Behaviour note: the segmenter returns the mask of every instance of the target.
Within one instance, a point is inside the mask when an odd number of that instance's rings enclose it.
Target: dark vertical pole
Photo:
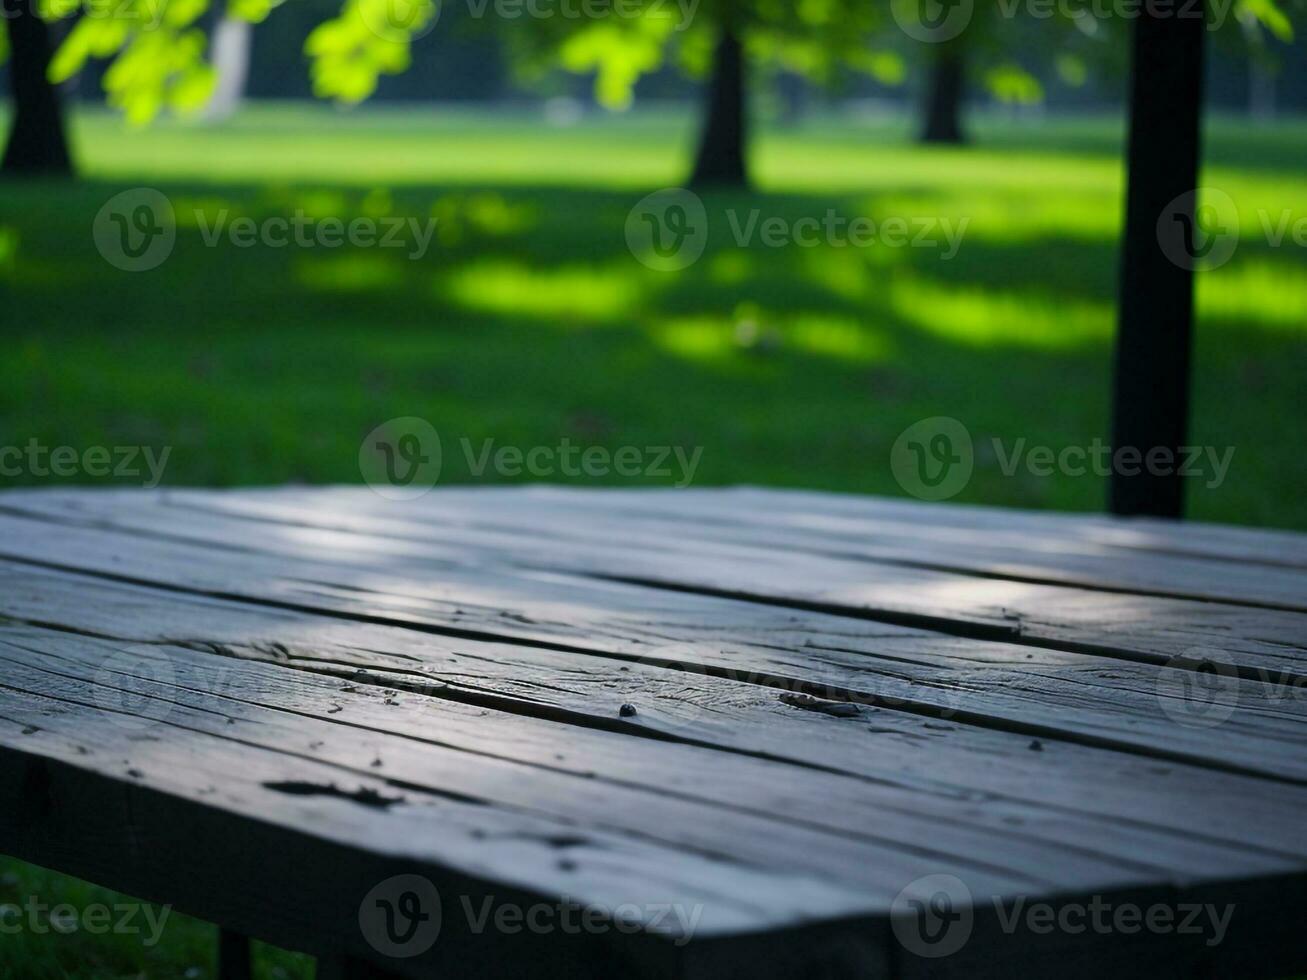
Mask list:
[[[1112,513],[1180,517],[1183,510],[1182,478],[1177,474],[1178,456],[1168,474],[1146,463],[1150,450],[1177,453],[1187,434],[1193,302],[1192,263],[1177,260],[1174,249],[1165,250],[1159,232],[1163,218],[1193,228],[1194,196],[1199,171],[1204,36],[1206,29],[1203,3],[1164,7],[1145,4],[1135,26],[1131,87],[1127,203],[1122,258],[1113,411],[1113,459],[1109,505]]]
[[[0,167],[4,172],[37,175],[65,175],[71,173],[72,167],[65,136],[62,109],[57,89],[46,76],[53,49],[49,26],[37,13],[35,0],[0,0],[9,40],[9,67],[13,112],[10,130]]]
[[[712,185],[742,187],[747,184],[746,145],[747,135],[746,83],[743,44],[729,17],[722,29],[714,54],[712,73],[707,94],[708,99],[691,184],[695,186]]]
[[[219,929],[219,961],[218,974],[219,980],[251,980],[252,972],[251,949],[249,940],[246,936],[224,929]]]

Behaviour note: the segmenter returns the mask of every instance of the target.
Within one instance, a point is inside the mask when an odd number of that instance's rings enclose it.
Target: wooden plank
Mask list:
[[[539,485],[517,488],[440,488],[431,502],[458,513],[474,507],[574,506],[631,513],[676,513],[695,524],[730,520],[861,535],[908,529],[925,541],[1025,542],[1032,551],[1106,547],[1119,551],[1123,558],[1137,552],[1299,567],[1307,565],[1301,533],[1189,521],[1184,523],[1141,517],[1127,519],[1096,514],[1029,510],[951,503],[944,505],[884,497],[750,487],[675,490],[592,488],[559,488]],[[242,491],[239,497],[256,502],[292,492],[288,489]],[[220,493],[217,502],[231,499]]]
[[[1295,682],[1307,657],[1304,622],[1298,616],[1212,603],[1181,602],[1126,594],[1087,594],[1082,591],[830,560],[785,556],[783,569],[795,569],[804,586],[801,599],[787,598],[783,580],[758,582],[758,568],[776,564],[776,550],[749,553],[739,576],[756,591],[733,594],[762,601],[806,604],[841,612],[953,631],[1162,663],[1204,647],[1206,656],[1248,666],[1255,678],[1269,684]],[[569,558],[570,541],[536,535],[534,549],[528,530],[487,540],[463,534],[452,547],[448,532],[435,520],[419,523],[401,518],[412,509],[399,507],[381,518],[364,517],[369,502],[361,499],[348,506],[329,493],[294,511],[296,524],[282,526],[271,513],[261,520],[283,529],[271,534],[225,530],[249,547],[276,550],[298,540],[331,547],[333,555],[383,555],[418,554],[425,560],[500,562],[567,564],[586,574],[618,574],[642,563],[641,573],[662,586],[730,594],[731,560],[697,555],[688,575],[676,573],[688,567],[649,548],[633,559],[618,543],[640,538],[635,531],[608,534],[609,546],[590,546],[579,556]],[[143,533],[170,525],[166,510],[154,512],[149,520],[127,511],[112,518]],[[182,522],[178,533],[217,542],[219,538],[198,519]],[[821,580],[842,576],[839,594],[819,587]],[[245,494],[229,505],[245,512],[267,504],[250,504]],[[663,535],[653,547],[665,550],[671,536]],[[860,583],[857,595],[847,596],[849,581]],[[332,526],[354,528],[350,533],[331,533]],[[278,508],[285,520],[293,512]]]
[[[260,734],[277,735],[277,714],[246,705],[236,716],[180,703],[148,703],[130,725],[98,706],[110,695],[95,695],[95,678],[59,683],[56,675],[30,668],[0,687],[0,766],[25,792],[0,804],[7,850],[60,867],[72,862],[91,880],[140,875],[130,888],[146,898],[160,895],[197,914],[241,927],[242,931],[311,949],[334,936],[359,955],[376,958],[356,926],[360,901],[378,881],[402,869],[429,877],[450,900],[465,895],[478,900],[490,889],[525,904],[569,898],[609,913],[626,905],[651,921],[653,898],[702,911],[695,928],[705,938],[769,925],[776,928],[847,912],[861,900],[857,892],[784,872],[785,858],[752,867],[715,854],[679,850],[633,834],[601,829],[602,810],[583,825],[460,798],[457,793],[373,775],[367,763],[352,767],[308,758],[308,752],[259,742]],[[188,833],[197,822],[214,828],[222,856],[244,880],[207,865]],[[678,925],[645,922],[645,933],[674,939]],[[268,824],[281,830],[282,847],[294,840],[288,851],[266,846]],[[186,867],[196,878],[179,897],[176,867]],[[269,881],[302,882],[291,900]],[[469,928],[451,914],[441,933]],[[317,839],[335,845],[304,861]],[[352,729],[337,725],[330,740],[349,739]],[[374,734],[391,758],[396,740]],[[158,728],[136,728],[141,718],[156,720]],[[265,842],[250,854],[243,846],[251,839]],[[58,859],[64,847],[75,854],[69,863]],[[77,773],[109,777],[88,781]],[[32,757],[50,761],[33,768]]]
[[[668,554],[665,535],[654,546],[635,553],[624,545],[641,540],[636,530],[608,533],[604,543],[576,544],[574,536],[530,534],[529,529],[488,536],[480,530],[455,534],[435,521],[415,522],[407,505],[376,518],[367,516],[368,500],[324,492],[302,507],[248,502],[259,497],[208,495],[249,517],[252,509],[267,511],[245,530],[212,514],[171,515],[166,507],[137,515],[136,507],[83,514],[80,521],[104,522],[148,536],[164,535],[231,548],[238,541],[245,550],[313,556],[328,548],[333,559],[402,567],[405,555],[417,558],[427,573],[432,562],[448,565],[510,564],[557,567],[592,576],[629,578],[663,587],[717,594],[927,627],[957,634],[1076,650],[1161,664],[1203,648],[1206,656],[1248,668],[1249,676],[1266,684],[1294,683],[1307,664],[1307,622],[1300,614],[1024,584],[784,553],[779,567],[776,549],[744,552],[744,557],[697,553],[692,564]],[[67,509],[54,503],[52,518]]]
[[[315,717],[311,693],[294,684],[292,694],[308,693],[309,702],[293,713],[269,711],[255,700],[268,697],[267,679],[285,670],[245,664],[234,674],[212,657],[187,651],[157,651],[173,658],[175,683],[159,684],[136,677],[128,733],[119,730],[103,707],[119,687],[100,669],[91,677],[45,670],[45,659],[34,660],[32,669],[15,663],[0,694],[0,753],[18,737],[26,754],[46,752],[50,740],[69,740],[78,747],[77,764],[88,768],[105,767],[134,784],[166,789],[176,796],[205,796],[207,805],[228,808],[246,803],[249,779],[294,801],[323,799],[350,803],[367,812],[368,822],[351,826],[356,843],[391,853],[413,851],[415,827],[405,824],[406,837],[395,837],[388,818],[421,810],[422,839],[434,853],[425,860],[466,866],[465,839],[447,854],[443,845],[449,830],[444,810],[451,801],[493,805],[492,813],[481,818],[490,851],[481,850],[474,877],[515,884],[536,883],[545,870],[533,864],[523,870],[514,845],[522,834],[540,835],[539,827],[495,830],[496,823],[515,820],[524,811],[495,804],[483,794],[489,785],[486,756],[471,758],[455,773],[444,766],[429,767],[439,744],[402,738],[359,722],[349,724]],[[858,885],[842,901],[865,902],[876,896],[870,915],[884,917],[891,898],[875,882],[894,882],[900,875],[942,868],[960,876],[983,906],[987,888],[1004,887],[1006,897],[1065,893],[1067,877],[1084,873],[1067,855],[1044,863],[1057,877],[1053,882],[1023,882],[978,867],[972,854],[948,859],[898,848],[890,865],[862,862],[846,851],[846,863],[834,874],[823,867],[825,848],[806,847],[795,827],[785,828],[791,843],[779,852],[772,841],[751,838],[737,816],[720,811],[696,821],[677,820],[665,810],[649,813],[623,805],[612,785],[601,788],[609,806],[598,810],[576,803],[581,820],[542,839],[553,848],[563,847],[566,858],[553,861],[552,874],[566,871],[566,894],[584,902],[594,876],[589,861],[613,860],[613,837],[656,843],[668,834],[714,835],[733,852],[687,850],[684,838],[676,843],[675,853],[709,862],[720,886],[756,866],[750,862],[740,869],[732,862],[751,848],[790,897],[797,882],[786,873],[800,867],[816,871],[829,888],[837,879]],[[1161,890],[1145,884],[1129,888],[1129,867],[1097,872],[1111,875],[1101,891],[1138,904],[1199,895],[1172,873]],[[29,634],[24,641],[55,652],[58,665],[93,667],[96,660],[85,655],[98,645],[85,639],[47,635]],[[499,781],[492,795],[519,792],[536,804],[527,815],[536,817],[541,801],[567,807],[567,796],[514,785],[528,776],[521,768],[511,780]],[[652,884],[667,887],[667,871],[641,871],[627,850],[620,859],[634,875],[625,892],[633,906],[635,890],[646,897]],[[337,814],[301,813],[290,825],[313,826],[315,837],[338,823]],[[133,802],[131,831],[152,825],[156,803],[143,797]],[[260,822],[287,820],[265,794],[255,800]],[[748,893],[752,903],[775,906],[774,896],[756,880]],[[719,928],[740,913],[701,905]],[[373,753],[384,759],[385,781],[374,784],[369,770],[379,768],[363,760]],[[354,702],[360,694],[337,687],[330,693],[337,701]],[[1157,868],[1134,869],[1140,881],[1158,881]],[[809,902],[814,897],[807,877],[800,875],[797,887]],[[658,827],[653,836],[635,830],[630,821]],[[424,864],[425,871],[447,882],[449,872]],[[191,687],[225,693],[219,698],[190,691]],[[67,745],[54,745],[55,755],[69,759]],[[820,906],[806,909],[803,919],[824,913]],[[55,806],[47,785],[42,791],[47,807]],[[866,931],[867,924],[849,922],[846,929]],[[361,803],[366,798],[388,801],[382,806]],[[936,832],[921,828],[922,838],[932,841]],[[734,824],[733,828],[703,827],[695,824]],[[25,726],[16,737],[6,723]],[[1004,937],[1010,955],[1023,955]],[[301,763],[307,761],[319,770],[306,772]],[[136,728],[146,719],[158,727]],[[1022,839],[1022,833],[1013,831],[1011,844]],[[460,894],[444,884],[443,895]],[[241,747],[233,756],[227,748],[230,743]],[[374,697],[371,709],[385,711]],[[345,891],[352,899],[362,886]],[[480,955],[499,955],[481,946]],[[240,774],[228,770],[228,765],[240,765]],[[658,797],[651,789],[644,804]],[[1222,864],[1227,873],[1239,865]],[[306,787],[287,794],[288,786]],[[342,910],[332,909],[337,922]]]
[[[773,689],[736,678],[554,651],[431,637],[403,630],[218,602],[63,576],[37,576],[23,588],[0,578],[6,616],[37,614],[73,634],[95,634],[129,646],[147,642],[149,657],[185,628],[189,646],[335,676],[355,687],[366,683],[408,692],[461,702],[473,713],[487,709],[570,725],[567,747],[560,753],[497,729],[496,744],[512,748],[513,758],[593,776],[616,750],[608,732],[714,748],[728,757],[696,755],[660,768],[651,763],[655,748],[643,748],[639,766],[620,763],[621,779],[648,765],[647,777],[659,791],[682,790],[701,774],[730,800],[746,796],[736,780],[761,758],[926,795],[895,804],[919,822],[941,812],[935,796],[964,808],[958,819],[1060,839],[1095,840],[1098,848],[1122,834],[1128,859],[1194,846],[1200,872],[1217,842],[1299,856],[1306,849],[1297,818],[1276,817],[1289,787],[1055,741],[1034,743],[1030,738],[881,708],[863,708],[861,718],[836,718],[792,708]],[[397,695],[382,713],[387,730],[421,736],[428,711]],[[841,793],[826,787],[800,791],[799,813],[818,800],[814,821],[832,820],[820,808],[846,809]],[[442,741],[476,750],[476,738],[459,739],[459,725],[449,717],[440,724]],[[325,708],[331,719],[352,723],[355,715],[334,699]],[[23,592],[46,596],[77,594],[77,603],[26,600]],[[1107,818],[1072,834],[1066,820]],[[637,703],[639,715],[624,720],[617,709],[623,703]],[[787,794],[797,792],[803,779],[791,774],[783,778]],[[788,799],[767,802],[764,811],[790,811]],[[267,698],[271,680],[254,685]],[[1136,832],[1145,834],[1142,844],[1129,844]],[[1259,828],[1254,842],[1245,831]]]
[[[1223,680],[1214,708],[1231,707],[1218,739],[1205,729],[1176,722],[1176,711],[1183,713],[1189,705],[1183,675],[1174,683],[1150,669],[1092,655],[895,631],[886,626],[860,644],[841,619],[785,612],[792,633],[806,637],[802,650],[791,651],[762,643],[733,650],[701,643],[703,622],[693,612],[721,600],[659,598],[678,611],[681,624],[655,628],[664,643],[694,643],[690,651],[673,655],[696,669],[745,677],[755,684],[855,702],[890,705],[940,718],[953,718],[1032,735],[1128,749],[1161,758],[1297,780],[1307,776],[1301,719],[1306,708],[1294,687],[1235,677]],[[442,568],[435,576],[389,560],[383,575],[345,565],[204,549],[201,555],[179,544],[115,538],[112,532],[42,527],[39,551],[111,575],[133,575],[159,584],[381,623],[420,625],[440,633],[492,640],[532,640],[574,651],[614,654],[607,639],[618,625],[604,620],[604,611],[621,602],[616,586],[597,593],[586,606],[572,582],[551,590],[536,579],[504,579],[488,573],[469,576]],[[642,638],[625,657],[668,661]],[[568,620],[541,631],[540,618],[561,611]],[[635,590],[634,614],[649,620],[643,592]],[[755,606],[740,607],[736,622],[757,622]],[[490,619],[464,599],[483,596]],[[432,588],[459,599],[426,599]]]
[[[534,508],[513,524],[513,508],[483,512],[473,534],[449,526],[458,512],[442,501],[438,512],[428,515],[406,507],[370,517],[372,503],[367,497],[336,506],[318,499],[309,509],[253,503],[244,496],[228,503],[219,495],[205,500],[248,513],[257,510],[273,520],[295,520],[326,529],[331,519],[372,539],[384,535],[408,541],[467,548],[526,556],[524,561],[569,567],[567,553],[583,541],[587,547],[575,567],[592,570],[597,563],[619,575],[620,545],[638,546],[641,554],[684,553],[713,568],[743,563],[746,582],[751,565],[776,565],[778,556],[804,576],[814,570],[823,579],[842,577],[845,582],[888,584],[874,593],[885,605],[867,610],[970,625],[987,624],[1055,642],[1076,642],[1078,632],[1112,631],[1126,610],[1136,609],[1129,631],[1147,630],[1146,620],[1177,626],[1179,647],[1170,644],[1171,656],[1201,641],[1182,624],[1219,620],[1209,639],[1252,632],[1267,636],[1296,657],[1303,653],[1303,619],[1244,612],[1233,606],[1152,601],[1118,581],[1100,587],[1124,590],[1123,596],[1084,595],[1081,589],[1029,587],[1024,583],[1008,585],[997,570],[979,580],[965,569],[950,575],[927,574],[823,553],[823,548],[794,535],[781,540],[753,522],[736,532],[736,544],[753,541],[749,548],[723,551],[706,546],[714,532],[690,516],[708,508],[679,506],[669,512],[678,521],[655,525],[643,514],[628,514],[626,521],[609,523],[591,506],[569,513]],[[1307,579],[1289,578],[1279,592],[1299,603]],[[1111,565],[1129,565],[1135,557],[1127,552],[1104,555]],[[910,588],[926,594],[936,605],[911,601]],[[656,564],[661,579],[677,585],[663,561]],[[783,602],[788,595],[775,585],[762,592]],[[793,590],[804,601],[823,602],[826,597]],[[1048,610],[1066,610],[1072,621],[1062,624]],[[1083,611],[1101,606],[1105,613],[1092,619]],[[1307,553],[1306,538],[1297,536],[1298,554]],[[677,500],[680,494],[662,494],[657,500]],[[722,588],[716,575],[705,588]],[[529,546],[533,541],[545,550],[546,558]],[[1267,570],[1255,565],[1248,574],[1260,575]],[[837,605],[845,600],[838,593],[829,599]],[[695,534],[681,533],[689,522]],[[1258,630],[1242,629],[1256,621]],[[348,538],[335,542],[348,548]],[[849,603],[866,610],[866,603]]]
[[[348,491],[353,499],[339,498],[338,514],[352,517],[361,514],[441,528],[449,541],[471,524],[489,541],[495,531],[505,534],[565,535],[574,542],[612,541],[615,535],[628,534],[643,548],[706,550],[710,543],[726,546],[717,550],[730,556],[732,545],[754,551],[773,548],[806,554],[1017,581],[1298,610],[1307,609],[1307,545],[1301,537],[1275,561],[1257,562],[1211,554],[1126,547],[1113,543],[1032,533],[1020,527],[979,531],[931,527],[932,506],[919,504],[907,519],[892,521],[794,519],[769,508],[747,508],[728,498],[672,492],[635,498],[616,493],[500,499],[479,503],[438,492],[395,509],[367,491]],[[158,501],[261,513],[290,520],[302,519],[304,511],[293,495],[241,496],[169,493]],[[320,498],[307,513],[324,513]]]

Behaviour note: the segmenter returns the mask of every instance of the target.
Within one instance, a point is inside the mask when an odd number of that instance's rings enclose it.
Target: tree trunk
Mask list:
[[[1145,12],[1136,20],[1132,68],[1126,216],[1123,244],[1115,370],[1113,435],[1114,463],[1111,469],[1109,508],[1115,514],[1181,517],[1183,506],[1180,447],[1185,444],[1188,420],[1194,262],[1203,256],[1203,248],[1195,248],[1196,194],[1200,156],[1204,36],[1205,23],[1201,16],[1151,15]],[[1169,472],[1156,472],[1163,467],[1139,465],[1134,456],[1147,460],[1150,453],[1169,454],[1173,464]],[[1121,452],[1130,452],[1129,464],[1122,466]]]
[[[3,0],[10,50],[9,70],[11,81],[13,116],[0,170],[12,174],[43,175],[67,175],[73,171],[65,134],[63,117],[58,90],[48,79],[47,71],[52,52],[51,34],[48,25],[33,11],[34,0]]]
[[[239,107],[244,95],[249,66],[252,37],[252,25],[248,21],[228,15],[223,15],[214,27],[211,47],[213,64],[217,74],[217,83],[205,111],[205,118],[211,121],[219,121],[229,118]]]
[[[951,45],[937,45],[931,64],[924,105],[924,121],[920,136],[921,141],[927,143],[962,144],[967,141],[960,122],[965,86],[965,65],[960,49]]]
[[[723,29],[716,47],[699,147],[691,180],[691,186],[711,186],[744,187],[748,182],[746,156],[747,125],[745,71],[742,43],[734,30],[728,26]]]

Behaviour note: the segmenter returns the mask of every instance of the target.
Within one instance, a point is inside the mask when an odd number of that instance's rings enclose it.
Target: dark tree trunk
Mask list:
[[[747,126],[745,69],[742,44],[737,33],[729,27],[725,27],[715,49],[712,73],[707,93],[707,102],[698,151],[691,181],[692,186],[715,186],[744,187],[748,183],[746,157]]]
[[[1128,187],[1121,270],[1113,416],[1113,453],[1130,450],[1128,469],[1134,471],[1133,452],[1147,456],[1152,449],[1177,454],[1187,435],[1193,299],[1193,235],[1200,152],[1204,32],[1201,3],[1197,17],[1141,15],[1136,21],[1133,52],[1128,159]],[[1150,472],[1148,466],[1127,474],[1117,460],[1112,469],[1108,506],[1113,513],[1181,517],[1183,510],[1183,479],[1176,473]]]
[[[932,143],[961,144],[966,142],[961,121],[962,106],[965,90],[965,64],[961,51],[954,45],[937,45],[934,50],[924,102],[924,120],[920,136],[921,142]]]
[[[50,28],[33,10],[34,0],[0,0],[3,4],[10,49],[9,71],[11,80],[13,115],[9,135],[0,169],[7,173],[42,175],[62,175],[71,173],[72,168],[65,135],[62,110],[57,89],[47,78],[47,69],[52,53]]]

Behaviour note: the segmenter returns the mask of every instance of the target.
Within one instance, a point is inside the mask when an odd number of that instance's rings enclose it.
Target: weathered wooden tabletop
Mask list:
[[[1196,525],[1035,514],[780,491],[441,490],[398,504],[362,489],[0,493],[0,777],[0,849],[285,945],[410,976],[945,976],[1006,975],[1255,976],[1303,969],[1307,863],[1307,536]]]

